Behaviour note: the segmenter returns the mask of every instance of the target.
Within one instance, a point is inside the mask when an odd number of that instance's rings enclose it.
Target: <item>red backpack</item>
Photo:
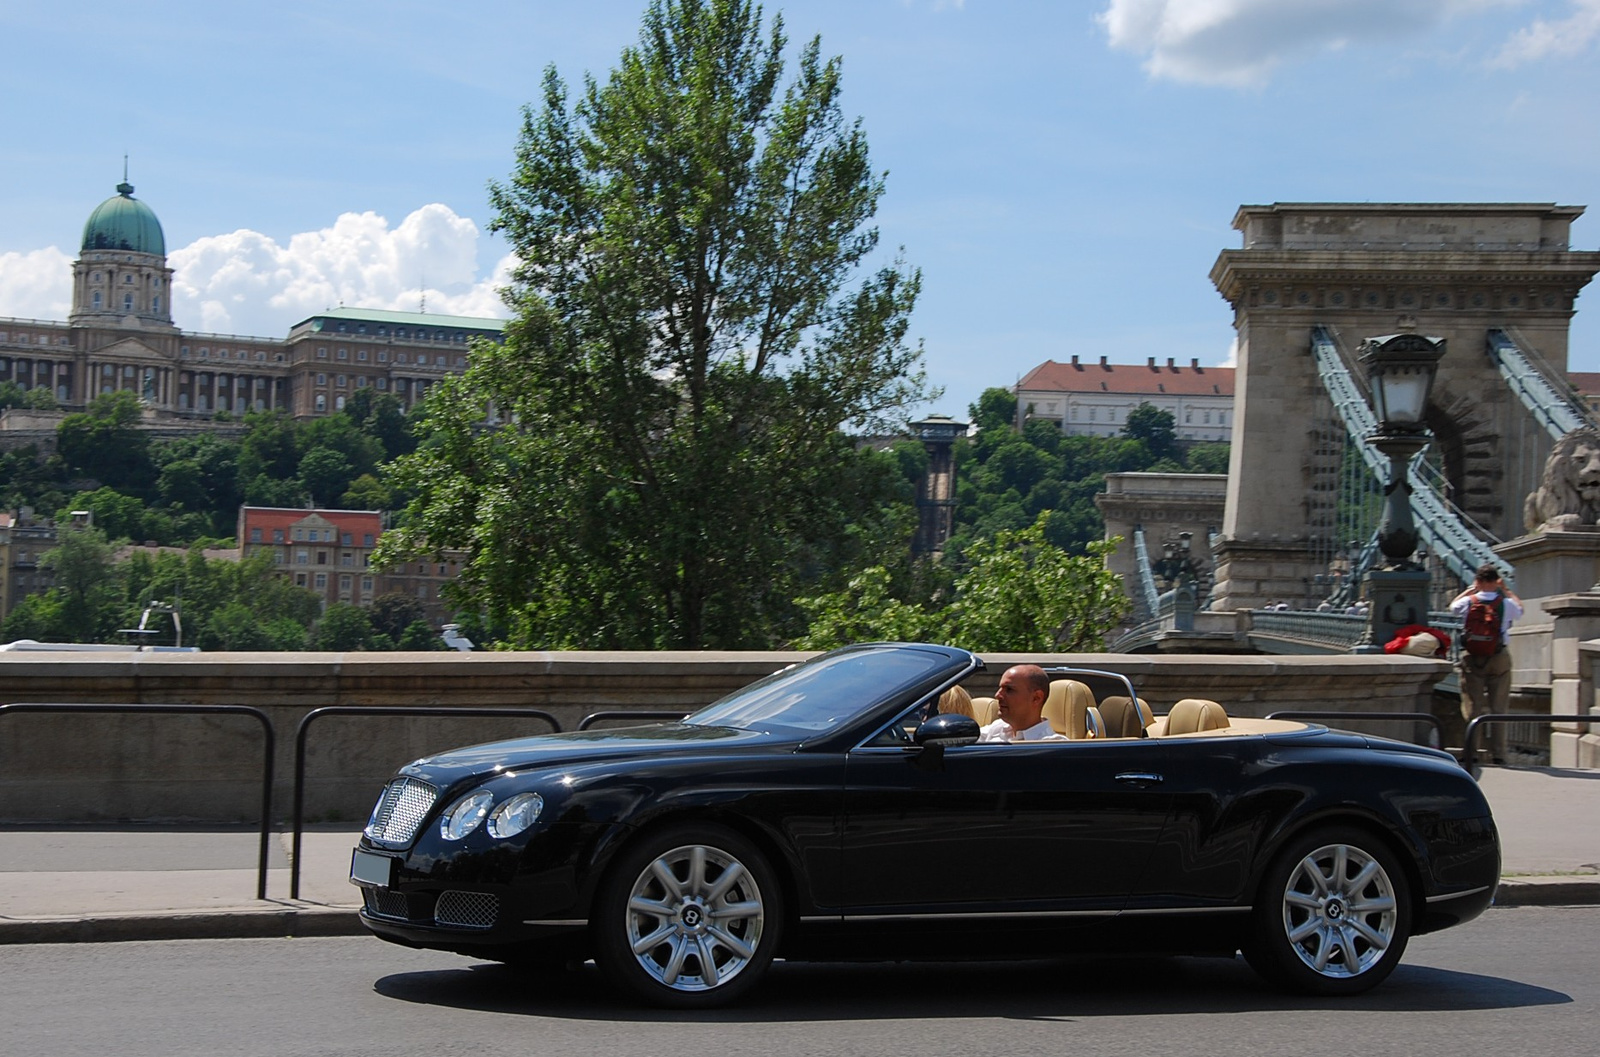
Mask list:
[[[1467,608],[1460,642],[1464,651],[1475,656],[1488,656],[1499,652],[1503,644],[1502,628],[1503,618],[1503,596],[1498,594],[1490,601],[1485,601],[1475,595]]]

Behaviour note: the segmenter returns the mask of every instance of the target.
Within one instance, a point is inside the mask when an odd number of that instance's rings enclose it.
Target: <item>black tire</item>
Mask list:
[[[613,983],[643,1001],[667,1008],[707,1008],[733,1002],[758,984],[772,960],[783,915],[781,891],[772,869],[757,848],[734,831],[712,824],[679,825],[647,833],[621,853],[601,886],[591,918],[597,963]]]
[[[1354,995],[1368,990],[1385,980],[1402,958],[1411,929],[1410,895],[1406,875],[1389,847],[1369,832],[1349,825],[1318,828],[1294,839],[1280,852],[1265,876],[1252,913],[1251,930],[1243,952],[1253,968],[1269,982],[1297,992],[1327,996]]]

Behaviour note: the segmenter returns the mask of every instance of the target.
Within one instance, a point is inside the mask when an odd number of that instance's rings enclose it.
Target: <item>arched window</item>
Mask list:
[[[91,302],[92,308],[99,310],[102,306],[103,300],[101,292],[97,290],[93,292]]]

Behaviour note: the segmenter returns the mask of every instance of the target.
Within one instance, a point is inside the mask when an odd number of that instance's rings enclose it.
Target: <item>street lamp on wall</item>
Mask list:
[[[1359,358],[1367,373],[1379,429],[1367,440],[1391,461],[1383,519],[1379,531],[1379,549],[1389,561],[1389,568],[1418,568],[1412,557],[1419,540],[1411,512],[1410,498],[1412,491],[1408,473],[1410,459],[1431,440],[1424,421],[1427,402],[1439,361],[1446,351],[1446,341],[1409,333],[1367,339],[1360,347]]]
[[[1363,591],[1369,603],[1367,631],[1356,652],[1379,651],[1401,626],[1428,623],[1429,576],[1425,568],[1413,559],[1420,541],[1411,510],[1410,460],[1432,439],[1424,424],[1428,398],[1439,362],[1446,350],[1446,340],[1409,333],[1370,338],[1361,344],[1358,357],[1367,374],[1378,424],[1376,432],[1367,439],[1390,463],[1382,521],[1378,531],[1378,548],[1387,561],[1382,568],[1368,571]]]

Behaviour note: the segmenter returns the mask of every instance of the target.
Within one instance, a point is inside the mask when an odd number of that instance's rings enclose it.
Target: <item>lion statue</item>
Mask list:
[[[1529,533],[1569,530],[1581,525],[1595,525],[1600,519],[1600,429],[1582,428],[1568,433],[1555,444],[1546,462],[1541,486],[1527,497],[1524,514]]]

